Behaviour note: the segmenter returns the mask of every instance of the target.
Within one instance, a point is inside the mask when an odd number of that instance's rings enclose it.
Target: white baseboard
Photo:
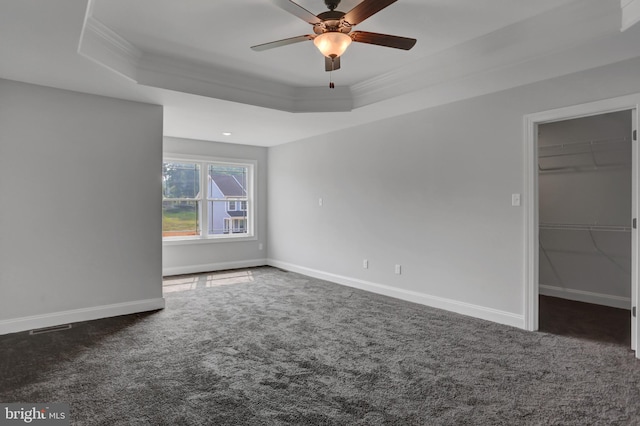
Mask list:
[[[164,298],[151,299],[120,303],[58,312],[47,314],[38,315],[5,320],[0,320],[0,335],[19,332],[65,324],[111,317],[155,310],[164,309],[165,305]]]
[[[524,328],[524,315],[520,315],[485,307],[408,290],[396,288],[385,285],[339,275],[300,266],[268,258],[267,264],[271,266],[350,287],[356,288],[399,299],[449,311],[519,328]]]
[[[555,297],[582,302],[595,304],[624,309],[631,309],[631,299],[628,297],[623,297],[579,290],[540,284],[539,287],[539,294],[542,295]]]
[[[245,268],[261,266],[267,265],[267,259],[253,259],[251,260],[237,261],[190,265],[175,267],[163,267],[163,276],[170,276],[186,274],[200,273],[224,270]]]

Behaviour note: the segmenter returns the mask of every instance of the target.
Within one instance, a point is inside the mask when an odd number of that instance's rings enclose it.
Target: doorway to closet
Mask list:
[[[537,132],[539,271],[539,330],[554,333],[609,342],[631,347],[632,245],[632,131],[633,127],[632,110],[619,111],[539,124]]]
[[[539,307],[540,297],[554,297],[557,301],[569,303],[571,298],[584,298],[574,302],[589,301],[595,307],[631,310],[624,313],[629,322],[631,348],[639,360],[640,329],[637,308],[640,304],[639,273],[640,241],[638,237],[637,220],[640,210],[640,151],[636,137],[640,104],[640,93],[524,115],[525,168],[525,230],[524,328],[531,331],[539,330],[540,313],[545,314]],[[539,130],[546,131],[548,136],[553,123],[566,122],[555,127],[571,136],[570,128],[588,122],[579,120],[597,116],[603,127],[583,140],[580,133],[562,142],[545,141]],[[623,140],[615,141],[616,135],[602,130],[621,120],[629,145]],[[545,179],[573,189],[561,192],[554,188],[539,198],[539,186],[547,185]],[[604,290],[594,286],[596,281],[607,281],[609,276],[620,278],[628,276],[627,285],[617,280]],[[595,186],[578,189],[579,181],[593,181]],[[576,263],[580,257],[590,257],[590,261],[579,267]],[[626,252],[620,246],[627,244],[630,249],[630,261]],[[626,214],[623,207],[613,208],[611,204],[628,205]],[[577,202],[564,209],[559,207],[567,204],[569,199]],[[590,254],[580,253],[588,243]],[[558,237],[562,232],[577,234],[572,236]],[[574,284],[575,280],[590,287],[580,287]],[[611,182],[622,182],[612,190]],[[598,180],[590,174],[606,176]],[[564,185],[560,179],[563,174],[567,176]],[[540,246],[540,238],[546,255]],[[555,296],[544,295],[555,292]],[[559,155],[553,156],[554,149]]]

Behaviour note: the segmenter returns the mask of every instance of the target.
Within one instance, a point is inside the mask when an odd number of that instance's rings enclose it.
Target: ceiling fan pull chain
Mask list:
[[[332,76],[333,66],[334,62],[332,58],[332,68],[329,73],[330,78],[329,87],[330,89],[334,89],[335,87],[335,85],[333,81],[332,80]]]

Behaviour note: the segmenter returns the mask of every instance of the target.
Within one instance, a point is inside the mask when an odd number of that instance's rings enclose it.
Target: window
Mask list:
[[[254,163],[248,163],[186,160],[187,159],[165,159],[163,166],[163,237],[165,241],[178,240],[203,240],[252,237],[254,233],[253,204],[253,195]]]

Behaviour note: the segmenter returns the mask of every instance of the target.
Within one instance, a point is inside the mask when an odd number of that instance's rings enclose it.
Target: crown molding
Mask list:
[[[340,87],[332,90],[314,87],[294,87],[281,83],[268,81],[234,71],[206,64],[153,54],[145,53],[138,65],[138,83],[145,85],[179,91],[204,96],[290,112],[325,112],[350,111],[353,107],[351,91],[348,87]]]
[[[286,85],[274,82],[265,82],[224,69],[212,66],[146,52],[143,56],[138,67],[138,83],[149,86],[162,88],[248,104],[282,110],[288,110],[292,108],[293,88]]]
[[[621,26],[621,31],[625,31],[640,21],[640,0],[621,0],[622,15]]]
[[[613,36],[583,45],[578,48],[538,58],[536,61],[521,62],[508,67],[471,74],[455,80],[448,80],[401,96],[363,107],[363,109],[377,109],[381,105],[388,111],[394,111],[387,116],[401,115],[462,100],[469,99],[571,74],[580,71],[596,69],[611,64],[633,59],[640,59],[640,46],[632,36],[621,41],[618,37]],[[602,53],[594,55],[594,51]],[[635,35],[640,35],[638,30]]]
[[[89,12],[85,18],[81,36],[78,48],[78,53],[84,56],[132,81],[136,82],[136,77],[138,65],[143,53],[142,51],[95,18],[90,13],[93,3],[90,2],[88,8]]]

